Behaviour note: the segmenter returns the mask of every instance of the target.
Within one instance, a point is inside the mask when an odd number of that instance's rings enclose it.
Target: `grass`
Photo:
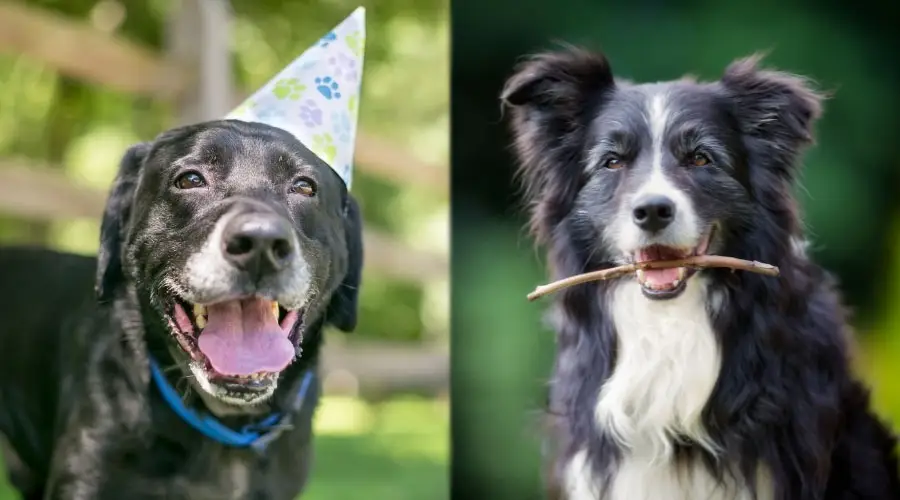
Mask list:
[[[316,419],[316,459],[311,479],[302,500],[418,500],[422,499],[437,500],[449,498],[449,407],[446,401],[407,397],[397,397],[378,404],[370,404],[357,399],[340,397],[326,397],[319,409]],[[19,496],[5,482],[5,477],[0,480],[0,500],[18,500]]]

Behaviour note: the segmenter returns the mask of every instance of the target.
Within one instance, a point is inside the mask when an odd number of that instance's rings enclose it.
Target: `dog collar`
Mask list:
[[[277,412],[268,415],[260,421],[249,424],[236,431],[226,426],[213,416],[187,407],[180,396],[167,380],[155,360],[151,356],[150,361],[151,375],[163,398],[174,412],[185,422],[207,437],[227,446],[242,448],[251,448],[261,452],[284,431],[291,428],[290,418],[301,409],[314,379],[314,373],[311,369],[305,372],[291,408],[291,412],[284,414]]]

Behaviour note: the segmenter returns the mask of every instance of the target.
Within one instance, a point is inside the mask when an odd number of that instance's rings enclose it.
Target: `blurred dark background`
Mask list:
[[[541,499],[539,414],[545,399],[545,382],[554,350],[553,334],[542,326],[541,315],[546,303],[527,303],[524,295],[545,279],[541,255],[523,228],[525,220],[512,178],[514,170],[506,124],[502,119],[498,94],[520,57],[563,41],[605,51],[617,76],[642,81],[669,80],[688,73],[714,80],[731,60],[759,51],[769,52],[763,65],[808,76],[833,95],[818,126],[818,143],[804,158],[804,175],[797,193],[805,212],[814,258],[839,276],[848,303],[853,307],[860,348],[857,367],[873,388],[878,411],[900,427],[900,279],[900,175],[897,136],[900,126],[900,67],[896,63],[896,7],[880,1],[826,2],[812,0],[744,1],[695,0],[682,2],[569,0],[452,0],[452,8],[452,366],[452,477],[453,499]]]

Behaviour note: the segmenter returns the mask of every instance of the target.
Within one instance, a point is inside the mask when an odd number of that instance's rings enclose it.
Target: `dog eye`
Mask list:
[[[705,154],[700,152],[696,152],[691,155],[690,162],[691,165],[697,167],[703,167],[708,165],[711,161],[709,157]]]
[[[300,194],[310,197],[316,195],[316,187],[313,181],[307,178],[301,178],[294,181],[291,188],[290,192]]]
[[[625,166],[625,162],[621,159],[617,157],[611,157],[603,161],[602,165],[604,168],[613,170],[621,168]]]
[[[180,189],[194,189],[208,186],[205,180],[198,172],[186,172],[178,177],[175,181],[175,186]]]

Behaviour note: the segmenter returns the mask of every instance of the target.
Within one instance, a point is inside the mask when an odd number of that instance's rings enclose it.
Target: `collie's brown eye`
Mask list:
[[[617,169],[622,168],[625,164],[623,160],[617,157],[613,157],[606,160],[603,164],[604,168],[613,170]]]
[[[698,167],[702,167],[707,165],[712,162],[709,157],[703,153],[696,152],[691,155],[690,162],[692,166]]]
[[[305,196],[311,197],[316,194],[316,188],[315,184],[311,179],[305,178],[299,178],[292,183],[291,192],[294,193],[301,194]]]
[[[194,189],[208,186],[205,180],[199,173],[191,171],[180,175],[175,181],[175,186],[180,189]]]

